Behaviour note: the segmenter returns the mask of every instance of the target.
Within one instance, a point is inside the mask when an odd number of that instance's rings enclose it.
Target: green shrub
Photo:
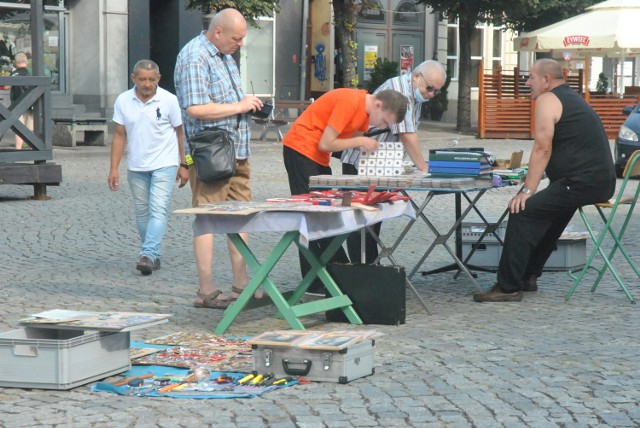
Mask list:
[[[372,73],[371,71],[370,79],[368,85],[368,89],[369,93],[373,93],[380,85],[390,78],[396,77],[399,73],[399,63],[394,61],[387,60],[386,58],[377,58]]]

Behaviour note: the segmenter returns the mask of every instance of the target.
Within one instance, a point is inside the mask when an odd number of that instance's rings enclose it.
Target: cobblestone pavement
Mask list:
[[[415,278],[415,285],[433,314],[427,315],[408,292],[407,324],[400,326],[373,326],[386,335],[377,341],[375,375],[346,384],[316,383],[279,390],[254,399],[192,400],[124,397],[91,392],[87,385],[68,391],[0,389],[0,426],[13,427],[181,427],[204,426],[239,427],[363,427],[371,426],[540,427],[640,426],[638,363],[640,354],[638,307],[629,303],[609,275],[593,294],[585,283],[567,304],[563,298],[571,282],[565,272],[547,273],[540,280],[540,292],[527,294],[521,303],[474,304],[470,296],[477,290],[469,279],[447,273]],[[1,331],[8,331],[25,315],[55,308],[102,311],[121,310],[174,314],[169,323],[133,333],[134,341],[180,331],[196,332],[213,331],[223,312],[192,307],[197,282],[191,246],[191,217],[172,214],[163,247],[162,270],[144,278],[134,269],[138,244],[128,186],[115,194],[107,189],[109,146],[54,149],[54,160],[62,165],[64,182],[58,187],[48,187],[49,201],[30,201],[31,187],[0,185],[0,247]],[[253,143],[253,186],[255,200],[289,194],[279,143],[266,141]],[[513,150],[524,149],[526,159],[533,142],[510,140],[483,141],[453,133],[451,125],[427,123],[421,133],[424,149],[454,145],[482,145],[499,157],[507,157]],[[275,317],[273,306],[244,312],[229,329],[228,334],[251,336],[263,331],[288,327]],[[416,226],[397,250],[397,260],[412,268],[432,238],[426,227]],[[290,250],[274,273],[274,279],[285,288],[292,288],[298,278],[297,254]],[[479,204],[486,214],[498,216],[516,189],[490,190]],[[230,273],[224,240],[216,239],[215,274],[223,289],[229,289]],[[441,197],[429,207],[429,214],[440,228],[452,222],[453,198]],[[252,235],[252,249],[263,256],[279,237],[271,233]],[[346,326],[325,322],[322,316],[304,318],[307,328],[338,329]],[[385,222],[382,235],[384,241],[394,238],[407,220]],[[176,189],[172,210],[189,206],[190,190]],[[631,255],[638,255],[638,231],[633,226],[626,235]],[[434,268],[448,260],[445,252],[437,252],[424,266]],[[478,273],[478,282],[488,288],[496,278],[490,273]],[[633,280],[628,269],[623,271],[638,298],[637,279]],[[576,218],[572,229],[583,230]]]

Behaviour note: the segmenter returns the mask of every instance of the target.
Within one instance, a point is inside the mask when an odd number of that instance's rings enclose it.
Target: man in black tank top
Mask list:
[[[538,278],[558,239],[579,207],[605,201],[612,197],[615,190],[616,179],[611,151],[606,133],[598,116],[583,98],[565,84],[560,64],[550,59],[542,59],[533,64],[527,84],[531,89],[531,98],[536,100],[534,144],[529,161],[529,169],[523,188],[510,201],[508,205],[510,212],[496,283],[488,292],[474,294],[474,300],[480,302],[521,301],[524,291],[536,291]],[[536,193],[545,170],[550,182],[548,187]]]

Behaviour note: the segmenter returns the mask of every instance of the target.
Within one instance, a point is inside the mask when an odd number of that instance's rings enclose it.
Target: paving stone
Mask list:
[[[53,391],[0,388],[0,425],[11,427],[53,426],[76,427],[149,427],[162,426],[295,427],[461,426],[492,427],[563,426],[568,427],[639,426],[637,360],[640,350],[637,334],[640,312],[626,300],[611,276],[606,274],[595,293],[588,290],[596,275],[590,274],[568,303],[563,298],[572,281],[565,272],[546,272],[539,280],[540,290],[516,304],[476,304],[470,296],[478,290],[468,278],[447,273],[427,276],[416,274],[412,281],[432,313],[427,315],[411,293],[407,293],[407,323],[400,326],[367,326],[385,334],[376,341],[376,374],[347,384],[317,383],[292,387],[252,399],[190,400],[137,398],[95,393],[84,386],[68,391]],[[169,323],[132,333],[133,340],[148,339],[179,331],[195,332],[212,331],[222,317],[222,311],[196,309],[191,306],[198,286],[192,250],[192,218],[172,213],[163,245],[163,268],[144,278],[134,269],[139,247],[128,185],[116,193],[106,189],[110,147],[86,146],[74,148],[53,148],[54,161],[62,165],[63,184],[47,188],[51,201],[31,201],[32,187],[0,185],[0,314],[0,332],[15,328],[16,321],[30,314],[56,308],[103,311],[120,310],[174,313]],[[281,154],[281,143],[253,142],[252,185],[255,200],[289,195]],[[419,136],[424,152],[429,148],[448,147],[452,139],[460,139],[460,146],[483,146],[500,158],[508,157],[512,151],[523,150],[527,159],[533,142],[524,140],[481,140],[455,133],[451,124],[423,123]],[[229,328],[229,335],[254,335],[266,330],[288,328],[285,322],[274,318],[275,309],[267,307],[246,312]],[[395,258],[409,269],[416,264],[434,235],[418,221],[398,247]],[[299,276],[297,250],[288,250],[272,277],[285,289],[292,289]],[[216,281],[228,292],[231,277],[225,239],[219,236],[214,241]],[[438,229],[450,224],[454,207],[453,197],[437,197],[427,211]],[[500,213],[516,188],[489,191],[479,203],[486,214]],[[280,239],[277,234],[251,235],[252,248],[260,258]],[[640,254],[640,230],[629,227],[625,241],[633,258]],[[407,223],[401,219],[384,223],[382,240],[393,240]],[[435,268],[451,261],[448,253],[439,247],[420,270]],[[190,189],[175,189],[171,210],[190,206]],[[344,329],[346,325],[327,323],[321,315],[307,320],[322,329]],[[477,272],[477,282],[486,289],[495,281],[495,273]],[[569,224],[576,231],[585,230],[578,217]],[[629,267],[620,269],[624,278],[633,278]],[[596,220],[597,213],[589,208],[586,214]],[[10,142],[2,140],[0,148],[9,147]],[[425,194],[411,193],[418,200]]]

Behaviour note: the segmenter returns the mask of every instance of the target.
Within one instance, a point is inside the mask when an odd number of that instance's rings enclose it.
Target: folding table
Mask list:
[[[215,329],[215,334],[223,334],[252,298],[259,287],[263,288],[289,325],[294,329],[304,330],[300,317],[335,309],[341,309],[352,324],[362,324],[361,319],[353,309],[351,300],[339,288],[327,271],[326,265],[351,232],[382,221],[406,215],[412,218],[415,214],[412,205],[405,201],[389,204],[379,204],[372,210],[362,207],[346,207],[318,206],[296,203],[222,202],[189,209],[177,210],[178,213],[197,214],[193,226],[195,235],[214,233],[226,234],[241,254],[254,275],[236,301],[225,310],[223,318]],[[291,245],[296,245],[311,266],[311,270],[287,298],[268,276]],[[240,232],[279,232],[283,235],[262,263],[240,236]],[[321,280],[331,296],[305,303],[297,303],[316,277]],[[333,237],[330,244],[318,258],[307,249],[309,240]]]
[[[477,288],[481,289],[470,270],[486,270],[485,268],[469,265],[468,262],[473,255],[478,244],[489,234],[495,232],[508,213],[508,209],[503,211],[497,222],[490,222],[479,209],[477,204],[487,191],[494,188],[488,180],[462,180],[433,177],[425,181],[426,186],[416,186],[417,180],[409,181],[410,185],[405,187],[399,187],[391,182],[390,177],[378,177],[370,176],[366,178],[369,185],[376,184],[376,190],[395,190],[404,195],[409,196],[411,205],[415,208],[416,216],[410,220],[391,246],[386,245],[376,233],[370,228],[366,228],[367,232],[373,237],[380,247],[380,252],[374,264],[386,257],[394,266],[400,266],[393,255],[396,250],[418,219],[422,220],[435,236],[431,243],[417,263],[407,275],[406,281],[410,289],[428,313],[428,307],[413,285],[411,280],[425,262],[436,246],[442,245],[452,258],[453,264],[423,273],[429,274],[453,270],[465,273]],[[434,197],[454,194],[455,200],[455,220],[446,232],[440,232],[429,217],[427,207]],[[471,211],[476,212],[486,227],[469,253],[463,261],[462,248],[461,224]],[[320,185],[312,184],[312,188],[317,189],[338,187],[344,190],[363,190],[367,186],[357,185],[341,185],[342,182],[352,182],[354,176],[332,176],[332,185]],[[425,193],[423,201],[419,201],[408,192]],[[455,250],[448,243],[450,237],[456,233],[456,239]],[[462,198],[467,202],[466,209],[462,209]],[[375,179],[379,179],[380,186]]]

